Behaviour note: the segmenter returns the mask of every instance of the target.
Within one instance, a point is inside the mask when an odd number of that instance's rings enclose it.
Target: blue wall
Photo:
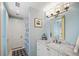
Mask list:
[[[45,19],[46,23],[45,25],[46,29],[45,27],[45,33],[47,37],[47,39],[50,39],[50,19],[48,18]]]
[[[7,12],[5,8],[3,8],[3,13],[2,18],[3,16],[2,23],[2,47],[3,51],[2,49],[3,55],[4,56],[8,55],[7,44],[7,39],[6,28],[6,24],[7,16]]]
[[[70,7],[68,12],[63,13],[62,15],[65,15],[65,25],[64,23],[65,27],[65,41],[71,44],[75,45],[75,43],[77,39],[77,38],[79,35],[79,3],[75,2],[76,3],[70,3]],[[54,18],[52,24],[52,28],[54,28],[54,23],[57,18]]]
[[[79,34],[79,3],[71,3],[70,8],[70,10],[66,13],[65,14],[65,39],[68,43],[76,45],[75,44],[75,43]]]

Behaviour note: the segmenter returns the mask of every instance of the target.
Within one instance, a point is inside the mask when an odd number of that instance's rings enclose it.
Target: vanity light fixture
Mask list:
[[[46,15],[47,18],[50,18],[48,17],[50,16]]]
[[[51,13],[51,16],[53,16],[53,13]]]
[[[61,13],[60,12],[60,6],[57,6],[56,11],[57,14]]]
[[[56,8],[55,10],[50,11],[47,15],[48,18],[53,16],[57,17],[58,15],[63,13],[67,11],[68,11],[70,4],[71,3],[65,3],[63,4],[59,4]]]
[[[58,10],[55,12],[58,14],[61,12]]]
[[[64,5],[64,10],[67,11],[68,11],[70,5],[71,4],[67,3],[65,4]]]

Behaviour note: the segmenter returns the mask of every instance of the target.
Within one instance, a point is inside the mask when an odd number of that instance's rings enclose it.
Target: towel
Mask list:
[[[79,35],[76,42],[76,44],[74,49],[74,53],[78,53],[79,47]]]

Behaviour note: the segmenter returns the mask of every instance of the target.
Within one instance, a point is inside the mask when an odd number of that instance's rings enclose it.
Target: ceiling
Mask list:
[[[30,7],[34,8],[38,10],[42,10],[47,12],[48,10],[52,8],[53,10],[55,6],[56,8],[56,5],[60,3],[61,2],[5,2],[5,5],[8,12],[9,16],[15,17],[22,18],[26,15],[24,14],[28,12],[27,11],[29,8]],[[19,7],[15,5],[17,4],[15,3],[19,3]]]
[[[49,2],[19,2],[20,6],[21,7],[17,7],[16,5],[16,2],[6,2],[5,5],[6,3],[6,7],[10,16],[16,17],[23,18],[25,11],[26,10],[28,10],[29,7],[32,7],[38,9],[38,10],[42,9],[49,4],[51,3]],[[26,8],[27,9],[25,9],[25,8]]]

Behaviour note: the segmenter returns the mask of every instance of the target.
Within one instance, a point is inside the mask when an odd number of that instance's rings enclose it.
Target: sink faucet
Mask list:
[[[52,41],[55,43],[57,43],[61,44],[61,41],[60,41],[56,39],[57,40]]]

